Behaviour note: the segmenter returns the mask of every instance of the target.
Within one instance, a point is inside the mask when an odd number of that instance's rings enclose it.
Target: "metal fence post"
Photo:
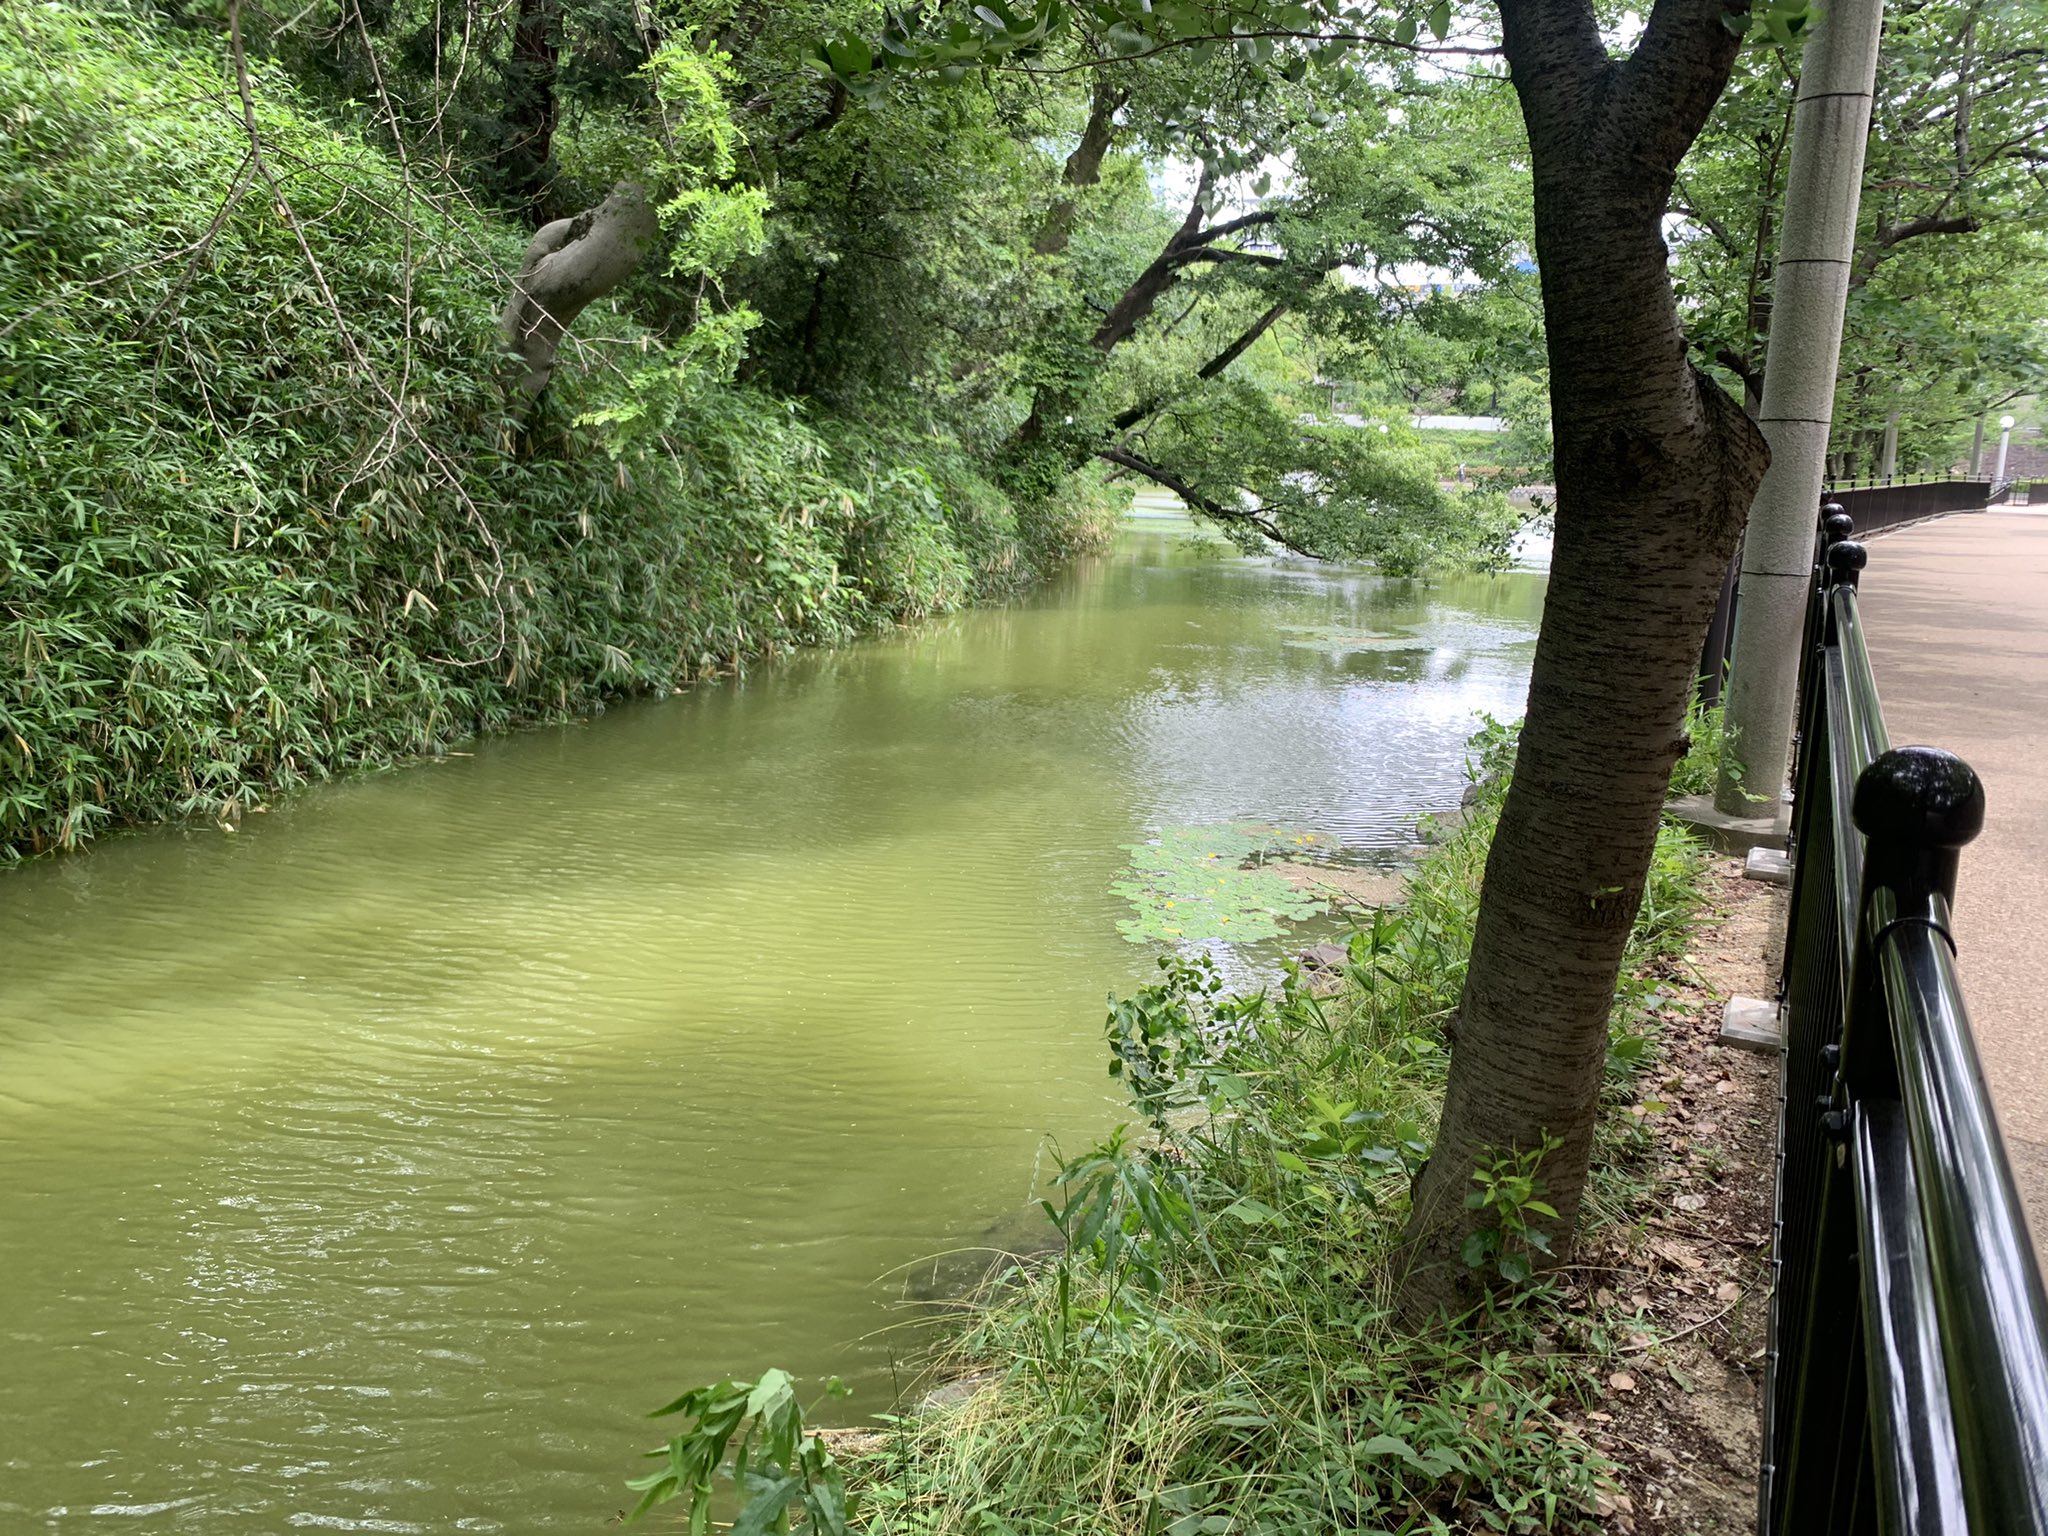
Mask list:
[[[1853,792],[1852,819],[1866,841],[1843,1066],[1852,1098],[1899,1098],[1899,1067],[1879,969],[1878,946],[1892,927],[1900,923],[1934,924],[1932,898],[1940,897],[1943,920],[1953,898],[1961,848],[1982,831],[1985,796],[1976,775],[1961,759],[1937,747],[1911,746],[1890,750],[1873,760],[1858,778]]]
[[[1784,979],[1778,1166],[1759,1510],[1761,1536],[2048,1536],[2048,1302],[1976,1055],[1948,923],[1961,849],[1983,825],[1983,790],[1966,763],[1934,747],[1890,748],[1855,591],[1868,556],[1837,506],[1822,508],[1801,665],[1794,804],[1794,860]],[[1912,509],[1877,508],[1880,527]]]

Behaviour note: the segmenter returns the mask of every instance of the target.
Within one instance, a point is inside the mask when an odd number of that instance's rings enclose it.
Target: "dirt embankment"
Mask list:
[[[1603,1400],[1584,1416],[1587,1437],[1625,1468],[1624,1486],[1605,1515],[1615,1536],[1746,1536],[1755,1529],[1777,1102],[1777,1058],[1719,1044],[1721,1005],[1729,995],[1773,997],[1783,939],[1784,892],[1740,877],[1738,861],[1716,860],[1709,892],[1715,915],[1693,944],[1662,1036],[1659,1064],[1644,1076],[1633,1112],[1658,1148],[1647,1169],[1648,1187],[1629,1191],[1625,1214],[1579,1257],[1578,1304],[1618,1329],[1627,1352],[1606,1380]]]

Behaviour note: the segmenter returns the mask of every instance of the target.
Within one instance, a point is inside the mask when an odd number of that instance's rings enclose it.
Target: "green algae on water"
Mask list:
[[[1334,848],[1334,838],[1312,831],[1254,822],[1163,829],[1156,842],[1126,846],[1132,857],[1126,876],[1110,888],[1130,904],[1134,915],[1116,924],[1132,943],[1213,941],[1252,942],[1280,937],[1283,925],[1328,911],[1328,902],[1300,890],[1267,862]]]

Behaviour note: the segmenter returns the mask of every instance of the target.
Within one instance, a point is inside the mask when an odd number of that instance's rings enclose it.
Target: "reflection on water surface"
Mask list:
[[[474,756],[321,788],[228,838],[211,830],[143,834],[0,877],[0,1530],[29,1532],[588,1531],[619,1506],[649,1408],[692,1380],[774,1364],[854,1384],[853,1412],[885,1409],[901,1338],[884,1272],[976,1238],[1025,1204],[1048,1133],[1072,1146],[1126,1117],[1103,1068],[1102,997],[1145,974],[1151,953],[1118,935],[1121,850],[1164,826],[1257,819],[1325,830],[1356,846],[1396,846],[1418,812],[1455,805],[1472,712],[1520,710],[1543,582],[1531,574],[1424,584],[1201,553],[1155,524],[1027,602],[763,669],[745,681],[624,708],[590,724],[479,744]]]

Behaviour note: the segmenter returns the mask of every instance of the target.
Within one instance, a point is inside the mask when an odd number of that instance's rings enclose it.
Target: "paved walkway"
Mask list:
[[[1985,784],[1988,806],[1985,832],[1962,855],[1955,916],[1960,969],[1982,1060],[2038,1250],[2048,1264],[2048,510],[1953,515],[1872,538],[1860,593],[1866,638],[1891,739],[1895,745],[1930,744],[1956,752],[1976,769]]]

